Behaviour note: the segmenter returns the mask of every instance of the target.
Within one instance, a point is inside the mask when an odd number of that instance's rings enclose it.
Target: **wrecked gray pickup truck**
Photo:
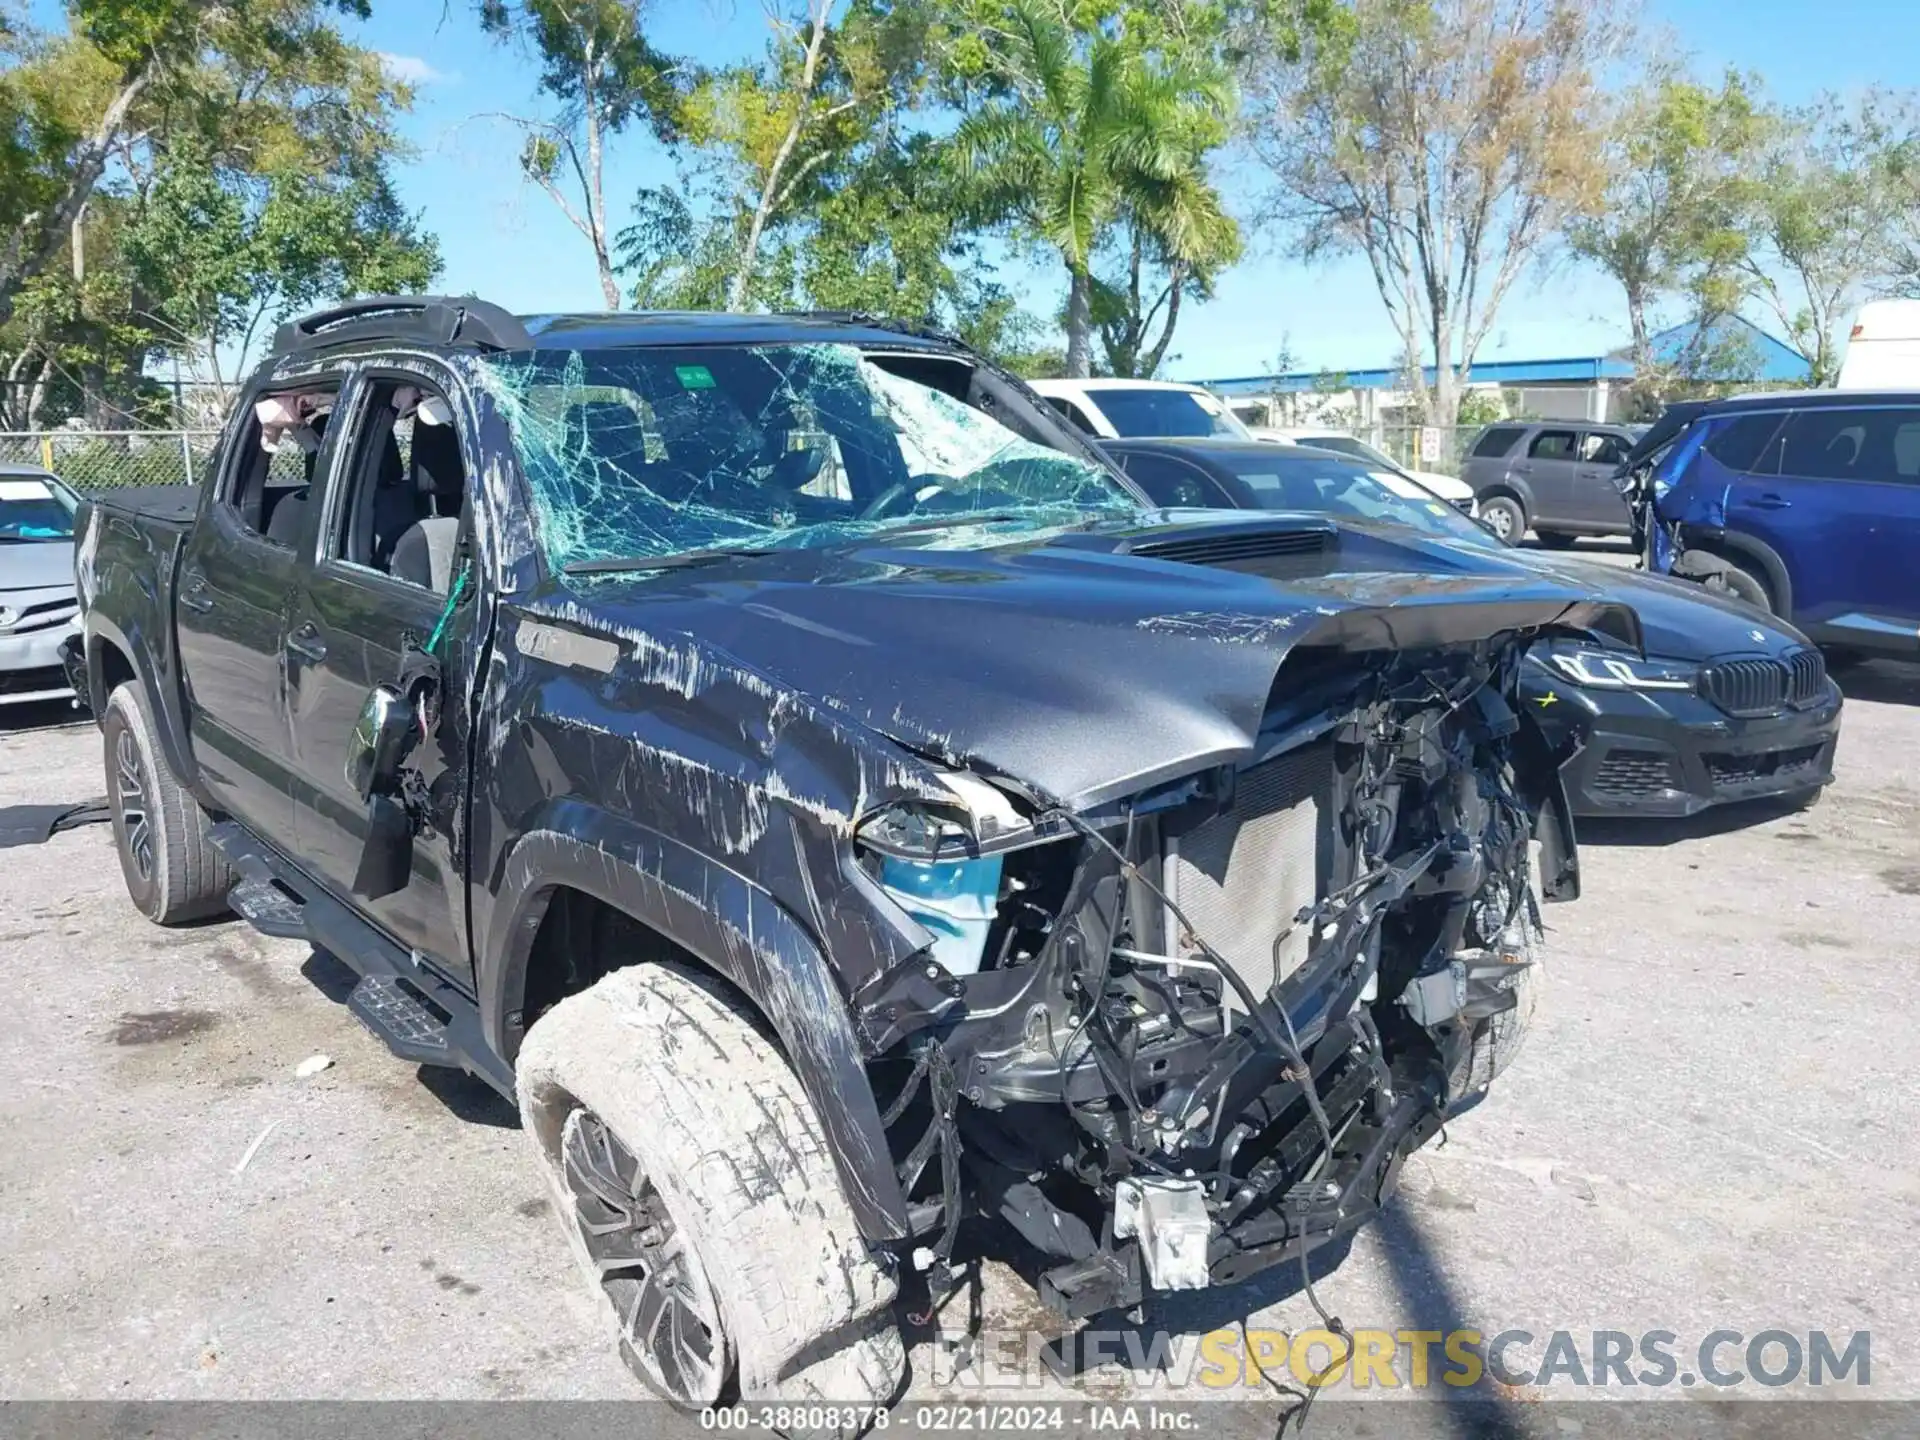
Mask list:
[[[585,1274],[637,1376],[683,1406],[736,1395],[885,1401],[904,1367],[892,1306],[899,1285],[941,1285],[962,1218],[999,1215],[1042,1254],[1044,1299],[1069,1318],[1135,1306],[1153,1293],[1226,1284],[1346,1233],[1376,1212],[1407,1155],[1487,1086],[1521,1038],[1536,982],[1537,900],[1576,893],[1572,830],[1549,756],[1511,699],[1523,644],[1553,629],[1636,634],[1633,613],[1510,561],[1311,516],[1154,512],[1023,387],[954,344],[847,316],[514,317],[475,300],[380,299],[289,323],[238,406],[198,498],[101,499],[84,516],[77,556],[88,687],[102,724],[121,863],[135,904],[163,924],[230,907],[266,931],[323,946],[361,974],[350,1008],[404,1059],[466,1069],[516,1100]]]

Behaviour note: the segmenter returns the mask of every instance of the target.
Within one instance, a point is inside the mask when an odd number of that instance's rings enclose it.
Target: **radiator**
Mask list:
[[[1305,926],[1294,928],[1281,943],[1276,963],[1274,938],[1293,924],[1294,916],[1321,896],[1328,864],[1333,768],[1331,745],[1324,743],[1287,753],[1241,774],[1231,809],[1180,835],[1165,838],[1165,887],[1169,897],[1209,946],[1232,967],[1254,996],[1261,997],[1306,960],[1310,936]],[[1194,955],[1200,950],[1181,924],[1169,912],[1167,941],[1171,955]],[[1230,990],[1227,1004],[1236,1012],[1245,1009]]]

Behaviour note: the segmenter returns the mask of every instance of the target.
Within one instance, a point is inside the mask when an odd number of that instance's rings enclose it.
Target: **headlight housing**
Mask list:
[[[867,814],[855,828],[855,841],[863,865],[898,907],[930,935],[932,958],[952,976],[977,974],[1003,891],[1003,852],[1034,840],[1036,832],[1004,793],[975,775],[952,771],[941,776],[952,802],[925,799],[896,799]],[[1014,891],[1025,887],[1013,880]]]
[[[1695,663],[1654,657],[1641,658],[1622,651],[1584,644],[1554,644],[1544,652],[1546,667],[1558,677],[1583,688],[1602,690],[1626,690],[1667,692],[1690,691],[1696,688],[1699,668]]]

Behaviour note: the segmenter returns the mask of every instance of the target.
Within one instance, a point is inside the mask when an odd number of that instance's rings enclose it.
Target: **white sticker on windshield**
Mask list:
[[[54,493],[45,481],[37,479],[15,479],[11,480],[0,480],[0,500],[11,500],[18,501],[52,499]]]

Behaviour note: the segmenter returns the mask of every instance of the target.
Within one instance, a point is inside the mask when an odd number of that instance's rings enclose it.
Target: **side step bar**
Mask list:
[[[338,958],[361,976],[348,1000],[348,1009],[398,1057],[415,1063],[461,1069],[478,1077],[509,1100],[516,1098],[513,1072],[486,1043],[477,1006],[463,991],[426,966],[335,898],[304,879],[279,854],[236,823],[229,821],[212,826],[208,835],[240,875],[227,897],[236,913],[266,935],[307,941]]]
[[[299,940],[309,939],[304,917],[304,905],[278,886],[271,876],[263,873],[248,874],[244,873],[228,892],[227,900],[230,907],[258,931],[271,937]]]

